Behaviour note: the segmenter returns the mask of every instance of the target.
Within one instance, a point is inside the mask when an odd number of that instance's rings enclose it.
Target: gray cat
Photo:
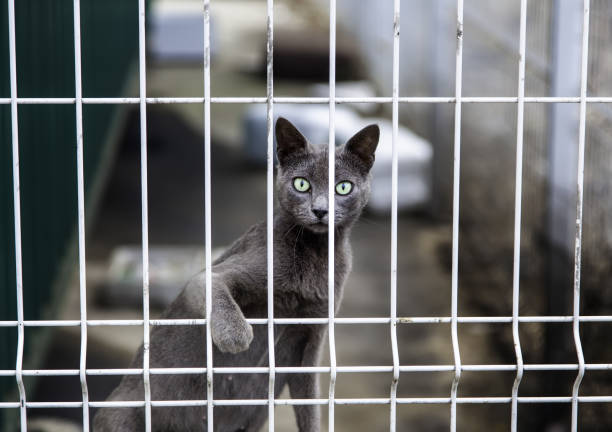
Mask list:
[[[328,255],[328,158],[327,147],[313,147],[289,121],[279,118],[276,124],[277,152],[279,163],[277,182],[278,207],[274,219],[274,317],[328,317]],[[253,226],[212,264],[212,316],[213,362],[215,366],[268,366],[267,325],[250,325],[244,318],[266,318],[267,312],[266,223],[262,222]],[[335,242],[335,306],[339,306],[345,280],[351,268],[350,230],[366,204],[370,190],[370,173],[379,137],[378,125],[369,125],[336,150]],[[206,367],[205,330],[204,326],[155,326],[151,332],[150,367]],[[326,325],[275,325],[275,358],[277,366],[317,366],[327,330]],[[193,400],[206,398],[206,377],[202,374],[151,375],[151,400]],[[268,374],[251,374],[214,374],[214,399],[268,399]],[[152,430],[157,431],[206,431],[206,406],[193,407],[152,407]],[[216,406],[214,410],[215,431],[258,431],[267,418],[267,406]],[[205,274],[201,273],[193,278],[164,313],[163,318],[205,318]],[[144,429],[144,408],[102,408],[94,418],[94,429],[99,432],[139,431]],[[292,399],[318,398],[318,374],[276,374],[275,384],[276,397],[287,383]],[[142,377],[128,374],[107,400],[124,401],[144,399]],[[300,432],[320,431],[320,407],[313,405],[296,406],[294,410]],[[142,347],[131,365],[135,368],[142,368]]]

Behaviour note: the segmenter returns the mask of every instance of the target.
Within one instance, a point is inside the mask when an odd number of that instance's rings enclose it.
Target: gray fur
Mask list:
[[[328,317],[327,252],[327,201],[328,195],[327,148],[311,146],[290,122],[281,118],[276,125],[279,161],[277,180],[277,194],[279,205],[274,220],[274,317]],[[266,318],[267,312],[266,223],[262,222],[253,226],[212,264],[212,314],[213,362],[215,366],[268,366],[267,325],[249,325],[244,318]],[[345,145],[336,151],[336,181],[351,181],[354,189],[346,196],[336,194],[335,296],[336,309],[340,303],[344,283],[351,268],[350,230],[366,203],[370,192],[369,175],[379,135],[378,126],[372,125],[362,130]],[[151,332],[150,367],[206,367],[205,330],[204,326],[155,326]],[[277,366],[317,366],[327,328],[323,325],[275,325],[275,358]],[[151,375],[152,400],[193,400],[206,398],[206,375]],[[268,374],[214,374],[214,399],[267,399]],[[154,431],[206,431],[206,407],[174,407],[170,408],[152,408],[152,427]],[[267,418],[267,406],[219,407],[214,408],[215,431],[258,431]],[[203,272],[194,276],[164,314],[164,318],[205,318],[205,276]],[[105,408],[99,410],[93,421],[96,432],[140,431],[144,429],[144,408]],[[314,374],[286,374],[276,373],[276,396],[288,384],[292,399],[318,398],[318,376]],[[125,377],[107,400],[144,400],[144,394],[141,376],[130,375]],[[300,432],[320,431],[320,406],[294,406]],[[304,177],[311,183],[311,190],[299,193],[293,185],[294,177]],[[142,346],[131,364],[135,368],[142,368]],[[322,218],[316,216],[312,211],[316,209]]]

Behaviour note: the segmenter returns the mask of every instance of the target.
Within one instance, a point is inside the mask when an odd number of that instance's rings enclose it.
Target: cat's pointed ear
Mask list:
[[[308,153],[308,143],[306,139],[293,124],[283,117],[279,117],[276,123],[275,131],[277,144],[277,155],[280,165],[283,165],[291,157],[302,155]]]
[[[367,126],[358,132],[346,143],[345,150],[346,152],[351,153],[358,157],[360,161],[364,164],[365,168],[369,171],[373,164],[375,159],[375,151],[379,142],[380,132],[378,125],[374,124]]]

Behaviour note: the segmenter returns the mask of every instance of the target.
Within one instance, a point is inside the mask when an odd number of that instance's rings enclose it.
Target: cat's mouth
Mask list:
[[[328,230],[328,222],[319,221],[308,225],[308,228],[312,231],[316,233],[320,233],[327,232]]]

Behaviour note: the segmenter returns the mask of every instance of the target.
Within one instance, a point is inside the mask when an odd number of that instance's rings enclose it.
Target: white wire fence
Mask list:
[[[585,363],[580,336],[580,324],[591,322],[612,323],[612,315],[585,316],[580,314],[580,283],[586,114],[588,104],[612,103],[612,97],[587,96],[587,74],[589,38],[589,0],[584,0],[580,96],[574,97],[525,96],[525,77],[527,0],[521,0],[517,95],[505,97],[463,97],[462,92],[463,50],[463,0],[456,2],[456,44],[455,95],[442,97],[402,97],[399,92],[400,64],[400,0],[393,0],[393,26],[387,30],[393,34],[392,95],[388,97],[349,98],[335,96],[336,2],[329,0],[329,97],[274,97],[273,73],[274,1],[267,0],[267,84],[265,97],[210,97],[210,0],[203,1],[204,39],[204,95],[193,97],[146,97],[146,66],[145,1],[139,0],[139,97],[89,98],[81,96],[81,48],[80,1],[74,0],[75,98],[19,98],[17,90],[17,57],[15,39],[15,0],[8,0],[10,73],[10,98],[0,98],[0,104],[10,105],[12,134],[17,308],[17,321],[0,321],[0,327],[16,327],[18,336],[17,356],[14,370],[0,370],[0,376],[14,376],[18,384],[19,402],[0,402],[0,409],[19,409],[21,430],[25,432],[28,426],[28,408],[82,408],[84,431],[90,430],[89,408],[110,407],[144,407],[146,432],[155,429],[151,422],[151,407],[206,406],[208,431],[215,427],[214,406],[259,405],[268,406],[270,432],[275,429],[274,416],[276,405],[328,405],[328,430],[335,430],[335,405],[389,405],[389,430],[397,430],[397,404],[447,404],[450,409],[450,431],[457,430],[457,404],[508,404],[511,430],[518,430],[519,404],[554,403],[571,403],[571,431],[578,430],[579,404],[584,403],[612,403],[612,395],[600,396],[580,395],[580,385],[586,371],[612,370],[612,363]],[[327,104],[329,108],[329,154],[335,155],[335,105],[349,103],[368,103],[391,104],[393,129],[390,289],[389,316],[369,318],[336,318],[334,301],[334,254],[329,254],[329,312],[327,318],[273,318],[273,168],[273,112],[275,103]],[[252,325],[267,325],[269,346],[274,346],[274,325],[327,325],[329,329],[329,366],[305,367],[279,367],[275,365],[274,349],[269,350],[269,367],[216,367],[213,362],[210,332],[211,302],[211,104],[267,104],[267,204],[268,318],[246,320]],[[80,316],[80,320],[24,320],[23,307],[19,158],[18,106],[29,104],[75,104],[76,110]],[[82,112],[84,104],[138,104],[140,112],[143,279],[143,319],[117,320],[91,320],[87,318],[83,157],[83,125]],[[149,319],[149,267],[147,161],[147,105],[152,104],[204,104],[205,194],[205,227],[206,319]],[[449,316],[403,317],[397,315],[397,218],[398,164],[397,141],[399,122],[399,104],[454,104],[454,130],[451,309]],[[512,103],[517,107],[512,316],[458,316],[459,287],[458,270],[462,106],[467,103]],[[550,316],[521,316],[519,312],[522,169],[525,104],[549,104],[553,103],[579,104],[578,168],[572,315]],[[143,368],[125,369],[86,369],[87,329],[95,326],[143,326]],[[149,334],[151,326],[197,325],[206,327],[206,368],[150,368]],[[78,369],[28,370],[23,368],[25,327],[81,327],[80,361]],[[353,324],[389,325],[393,365],[343,366],[336,362],[335,326]],[[523,360],[519,330],[520,323],[572,323],[577,358],[575,363],[553,364],[526,364]],[[464,364],[461,360],[461,348],[457,332],[458,324],[489,324],[511,323],[516,361],[512,364]],[[453,363],[440,365],[401,365],[398,352],[397,325],[450,324],[453,356]],[[79,376],[83,400],[76,402],[28,402],[23,378],[31,376]],[[201,400],[159,401],[151,399],[150,376],[164,374],[206,374],[207,389]],[[269,375],[268,397],[264,399],[238,400],[214,400],[213,395],[213,374],[256,374]],[[113,375],[143,375],[144,401],[93,401],[89,398],[87,377]],[[276,373],[306,373],[329,374],[329,390],[323,399],[277,399],[274,391]],[[388,398],[335,398],[336,375],[345,373],[392,373]],[[519,396],[524,371],[575,371],[576,375],[571,396]],[[482,372],[506,371],[516,373],[512,387],[504,397],[459,397],[463,371]],[[449,397],[397,397],[397,388],[402,375],[422,372],[454,372]],[[334,213],[334,157],[329,157],[329,212]],[[329,218],[328,242],[331,250],[334,246],[334,218]]]

